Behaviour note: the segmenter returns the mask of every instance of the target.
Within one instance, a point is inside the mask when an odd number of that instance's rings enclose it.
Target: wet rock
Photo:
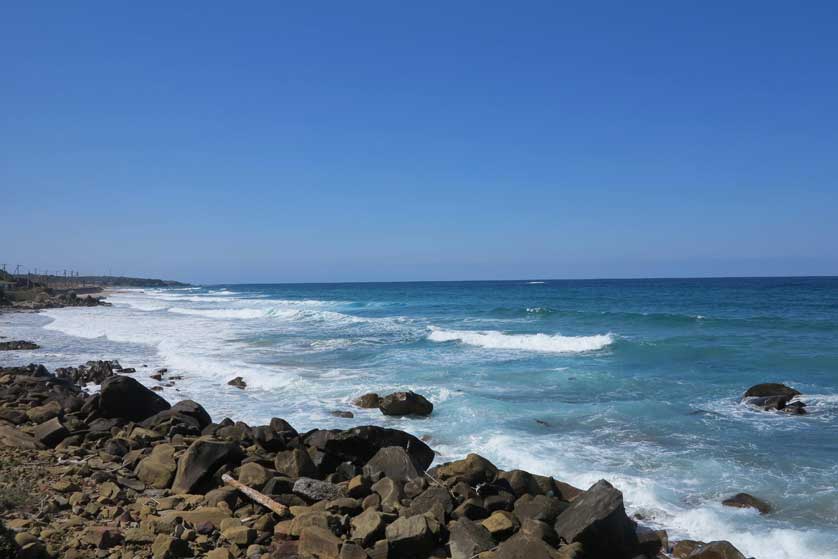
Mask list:
[[[354,413],[350,411],[338,410],[334,410],[330,412],[331,416],[342,418],[354,418]]]
[[[449,547],[452,559],[471,559],[480,553],[488,550],[494,547],[495,543],[490,534],[483,526],[467,519],[463,519],[452,522],[449,526]]]
[[[657,530],[646,527],[638,526],[636,530],[638,541],[638,551],[648,557],[656,557],[659,552],[668,552],[668,533],[664,530]]]
[[[191,493],[198,489],[213,476],[220,467],[226,464],[233,464],[241,460],[242,454],[241,448],[236,443],[197,439],[179,459],[178,466],[172,488],[173,493]]]
[[[745,556],[740,552],[728,541],[714,541],[701,546],[692,551],[687,557],[687,559],[745,559]]]
[[[580,496],[575,499],[567,509],[558,516],[555,526],[556,533],[568,543],[580,542],[591,559],[607,559],[632,558],[638,544],[634,522],[627,517],[624,507],[622,493],[604,480],[600,480]]]
[[[0,351],[25,350],[35,350],[40,348],[40,346],[30,341],[16,340],[14,341],[0,342]]]
[[[337,499],[344,495],[343,489],[339,486],[328,482],[305,477],[301,477],[294,483],[293,492],[307,500],[312,502]]]
[[[433,410],[433,404],[424,397],[411,391],[404,391],[390,394],[382,398],[379,404],[379,408],[384,415],[399,416],[413,415],[422,416],[426,416],[431,414]]]
[[[672,549],[672,556],[676,559],[686,559],[691,553],[706,544],[703,542],[692,540],[680,540],[682,541],[675,542]]]
[[[722,501],[722,504],[729,507],[742,508],[752,508],[758,510],[761,514],[765,514],[771,511],[771,506],[766,502],[747,493],[737,493],[737,494]]]
[[[423,559],[427,557],[433,549],[435,542],[434,531],[429,524],[429,519],[422,515],[407,517],[401,517],[386,527],[385,534],[391,556],[408,559],[414,558]]]
[[[119,418],[139,422],[162,411],[170,409],[170,405],[161,397],[145,387],[133,378],[124,376],[114,376],[103,381],[98,400],[98,414],[104,418]]]
[[[233,386],[240,389],[244,389],[248,386],[244,380],[241,376],[238,376],[227,382],[228,385]]]
[[[403,482],[420,477],[419,467],[418,469],[412,458],[401,446],[392,446],[380,449],[363,467],[363,475],[370,479],[378,479],[381,477],[388,477]]]
[[[801,394],[799,391],[780,383],[765,383],[752,386],[743,394],[742,399],[753,397],[784,396],[788,397],[790,399]]]
[[[353,404],[358,407],[367,409],[378,408],[380,404],[381,400],[380,396],[376,393],[367,393],[353,400]]]

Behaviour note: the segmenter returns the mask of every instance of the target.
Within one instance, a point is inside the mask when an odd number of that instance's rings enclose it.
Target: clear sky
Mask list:
[[[651,2],[389,2],[2,2],[0,33],[0,264],[172,278],[196,282],[244,282],[838,274],[838,2]]]

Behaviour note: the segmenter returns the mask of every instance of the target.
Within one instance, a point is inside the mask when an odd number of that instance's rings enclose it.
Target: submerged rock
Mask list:
[[[353,404],[358,407],[368,409],[374,408],[378,408],[381,400],[380,396],[376,393],[367,393],[353,400]]]
[[[761,514],[765,514],[771,511],[771,505],[766,502],[747,493],[739,493],[721,502],[725,506],[737,508],[752,508],[758,510]]]

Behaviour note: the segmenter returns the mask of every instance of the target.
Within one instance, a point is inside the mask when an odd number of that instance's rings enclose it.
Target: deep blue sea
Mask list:
[[[40,361],[52,366],[77,364],[91,358],[117,358],[126,366],[138,367],[137,378],[154,385],[148,375],[161,366],[182,377],[162,393],[171,400],[190,397],[204,404],[217,421],[226,415],[256,424],[280,415],[300,429],[375,423],[428,436],[441,461],[476,451],[502,466],[549,474],[582,487],[605,477],[623,490],[630,513],[639,513],[647,524],[665,526],[675,538],[729,539],[750,557],[778,559],[838,557],[838,278],[539,281],[277,285],[234,285],[162,290],[127,290],[111,295],[112,308],[55,309],[39,314],[0,315],[0,335],[39,341],[45,348],[36,352],[3,352],[0,363]],[[385,392],[409,388],[430,398],[436,406],[431,419],[386,419],[378,411],[353,409],[351,399],[367,391]],[[755,411],[738,402],[745,388],[759,382],[783,382],[801,390],[810,414],[801,416]],[[776,509],[768,515],[722,507],[719,501],[742,490],[769,501]],[[242,376],[249,386],[244,391],[225,385],[233,376]],[[353,419],[334,418],[333,410],[352,410]]]

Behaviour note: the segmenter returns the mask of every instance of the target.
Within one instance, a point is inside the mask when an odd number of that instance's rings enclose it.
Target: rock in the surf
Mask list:
[[[763,383],[752,386],[743,394],[742,399],[754,397],[782,396],[786,396],[790,399],[801,394],[799,391],[780,383]]]
[[[411,415],[426,416],[431,414],[433,410],[433,404],[423,396],[411,391],[403,391],[390,394],[382,398],[379,404],[379,408],[384,415],[401,416]]]
[[[586,557],[593,559],[628,559],[634,556],[638,546],[635,523],[625,514],[622,493],[605,480],[600,480],[572,502],[568,508],[558,516],[555,525],[557,535],[568,543],[582,543]]]
[[[240,389],[244,389],[248,386],[244,380],[241,376],[238,376],[227,382],[228,385],[233,386]]]
[[[715,541],[700,546],[693,550],[687,557],[687,559],[745,559],[745,556],[728,541]]]
[[[374,408],[378,408],[380,404],[381,400],[380,396],[376,393],[367,393],[353,400],[353,404],[358,407],[368,409]]]
[[[40,348],[39,345],[33,342],[20,340],[15,340],[17,341],[0,342],[0,351],[25,350],[35,350]]]
[[[771,511],[771,505],[766,502],[747,493],[737,493],[737,494],[722,501],[723,506],[738,508],[753,508],[760,512],[760,514],[765,514]]]

